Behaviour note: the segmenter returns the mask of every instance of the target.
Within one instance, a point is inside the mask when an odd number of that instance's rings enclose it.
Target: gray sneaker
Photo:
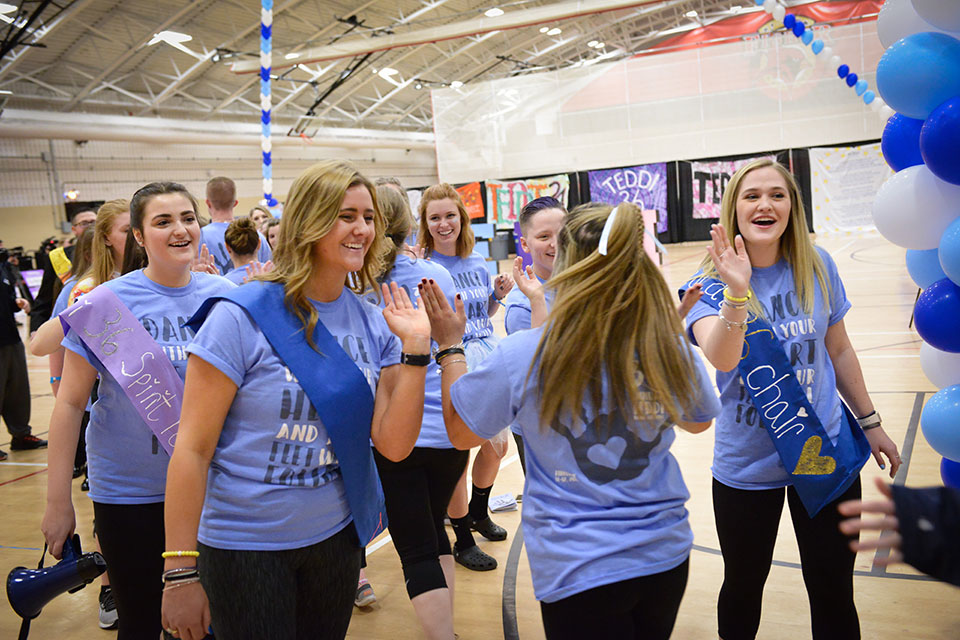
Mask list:
[[[118,628],[118,616],[111,587],[107,586],[102,586],[100,591],[99,600],[99,627],[106,630]]]

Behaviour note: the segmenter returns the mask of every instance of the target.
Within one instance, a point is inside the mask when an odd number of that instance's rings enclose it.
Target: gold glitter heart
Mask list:
[[[819,456],[823,442],[819,436],[812,436],[805,442],[799,459],[793,473],[795,475],[830,475],[836,468],[836,463],[835,459],[829,456]]]

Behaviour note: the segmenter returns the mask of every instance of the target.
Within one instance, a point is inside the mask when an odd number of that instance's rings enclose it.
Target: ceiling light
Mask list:
[[[699,15],[698,14],[696,10],[692,10],[685,13],[685,16],[689,18],[695,18]]]
[[[461,81],[455,81],[451,82],[450,86],[455,89],[461,87],[464,83]]]
[[[504,11],[499,8],[495,7],[485,11],[485,16],[492,18],[500,16],[504,14]]]
[[[563,31],[559,28],[551,28],[547,33],[547,35],[553,36],[558,35]]]
[[[388,67],[378,70],[378,75],[384,78],[388,78],[398,73],[399,72],[395,69]]]
[[[731,7],[730,11],[734,13],[740,12],[742,10],[742,6],[740,5],[735,5]]]
[[[18,7],[10,4],[0,3],[0,14],[4,14],[9,13],[18,9]]]
[[[302,53],[290,52],[292,53],[288,53],[283,57],[288,60],[295,59],[301,57]]]
[[[192,40],[192,36],[183,33],[166,30],[158,33],[154,34],[152,39],[146,44],[149,46],[161,42],[165,42],[174,46]]]
[[[546,33],[549,29],[550,28],[545,26],[540,28],[540,33]]]
[[[595,48],[600,49],[604,47],[605,47],[605,43],[602,42],[598,42],[595,46]]]
[[[422,84],[418,82],[418,83],[415,84],[415,89],[417,90],[421,90],[422,88]]]
[[[296,65],[296,68],[311,74],[312,76],[314,72],[309,68],[305,65],[301,63],[300,63]]]
[[[72,201],[76,201],[79,196],[79,192],[74,189],[70,189],[63,194],[65,200]]]
[[[0,89],[0,95],[12,95],[12,91]]]
[[[587,43],[588,48],[589,47],[595,47],[599,44],[597,40],[592,40]]]

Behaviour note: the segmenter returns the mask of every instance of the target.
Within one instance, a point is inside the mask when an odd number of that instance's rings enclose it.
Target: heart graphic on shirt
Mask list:
[[[804,407],[800,407],[797,412],[797,417],[803,418],[808,417],[808,415]]]
[[[613,436],[603,444],[595,444],[588,449],[587,454],[587,458],[593,463],[610,469],[614,469],[618,468],[622,456],[627,446],[626,440],[618,436]]]
[[[799,459],[793,473],[795,475],[830,475],[836,468],[836,463],[835,459],[829,456],[823,456],[819,455],[822,447],[822,440],[820,436],[812,436],[805,442]]]

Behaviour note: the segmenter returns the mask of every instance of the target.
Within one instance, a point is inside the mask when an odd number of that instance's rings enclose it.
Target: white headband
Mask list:
[[[605,222],[599,242],[598,250],[601,255],[607,255],[608,245],[608,239],[617,215],[619,207],[619,204],[611,212]]]

